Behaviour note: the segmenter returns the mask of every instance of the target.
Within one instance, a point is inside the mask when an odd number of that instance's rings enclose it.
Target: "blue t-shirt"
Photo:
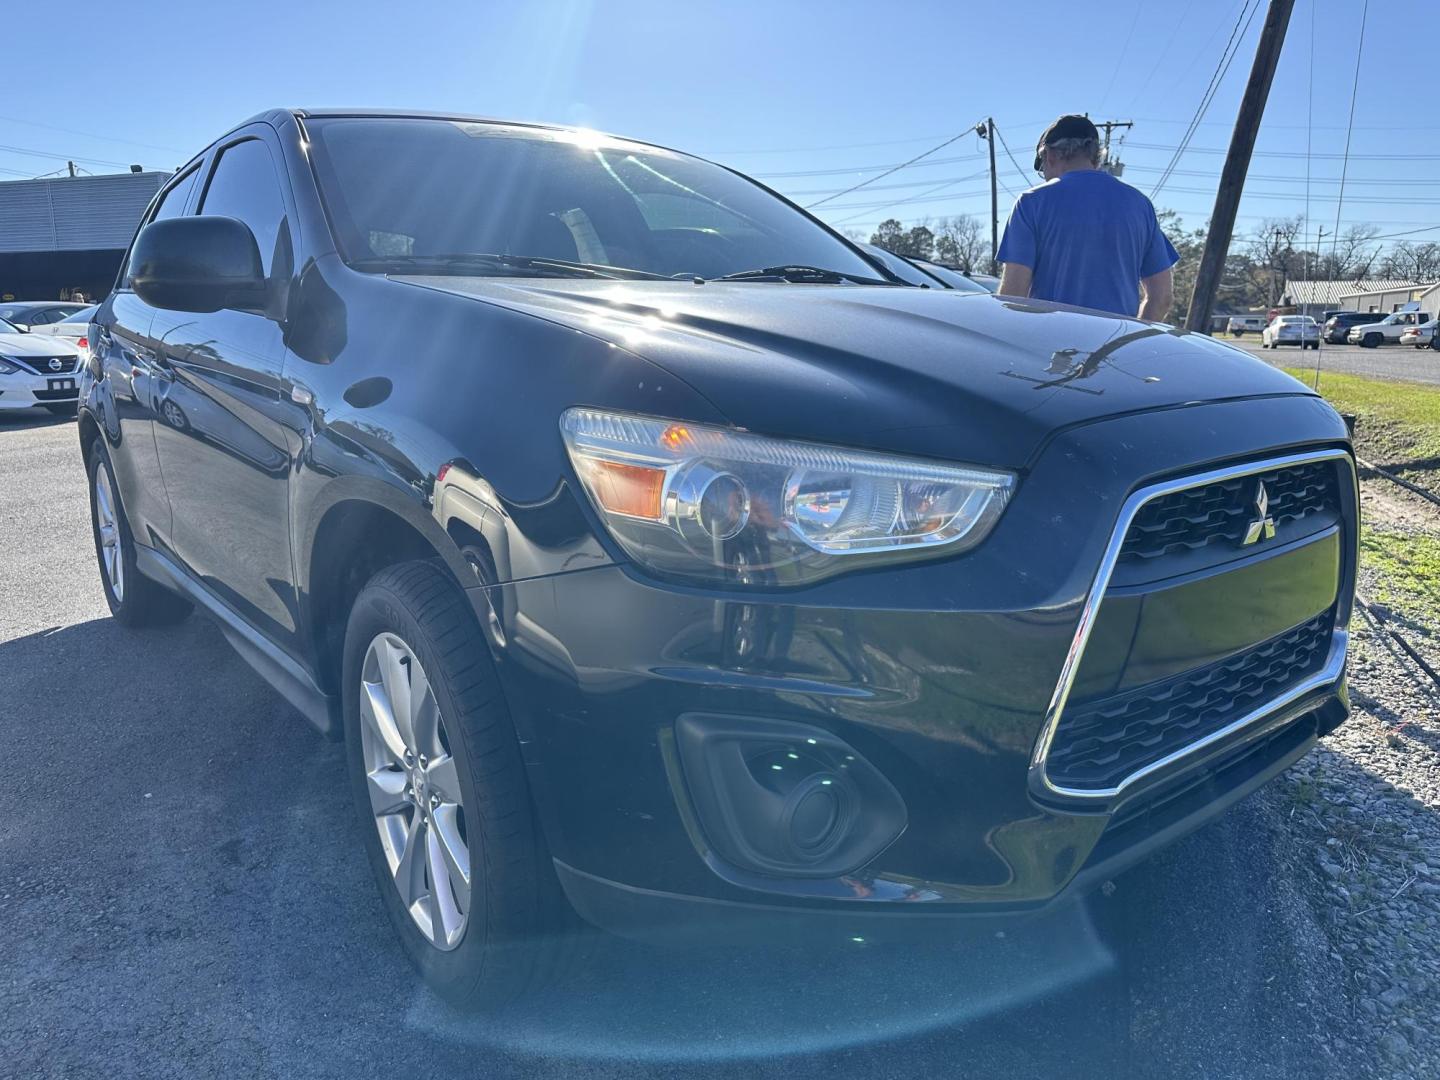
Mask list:
[[[1012,211],[998,251],[998,261],[1028,266],[1033,270],[1031,297],[1133,316],[1139,308],[1139,280],[1162,271],[1178,262],[1178,255],[1158,224],[1153,206],[1145,194],[1100,170],[1077,170],[1022,192]]]

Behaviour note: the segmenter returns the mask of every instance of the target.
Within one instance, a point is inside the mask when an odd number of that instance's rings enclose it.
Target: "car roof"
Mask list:
[[[445,111],[356,107],[292,107],[270,109],[255,115],[226,132],[220,139],[227,137],[231,132],[258,122],[278,126],[287,120],[304,121],[308,119],[335,118],[410,119],[454,121],[532,128],[538,131],[565,132],[579,130],[592,130],[582,126]],[[698,155],[645,140],[608,132],[597,132],[598,135],[694,158]]]

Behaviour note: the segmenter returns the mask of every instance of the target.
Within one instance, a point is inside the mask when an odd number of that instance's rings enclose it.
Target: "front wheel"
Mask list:
[[[119,489],[103,440],[98,438],[92,443],[88,466],[93,538],[107,606],[118,622],[131,627],[162,626],[182,621],[193,608],[189,602],[138,572],[134,539],[118,494]]]
[[[1362,338],[1360,343],[1362,347],[1369,348],[1378,348],[1382,340],[1382,335],[1375,333],[1367,333]]]
[[[456,1003],[473,1007],[504,1003],[551,975],[561,953],[573,953],[577,941],[533,811],[518,741],[500,691],[487,646],[463,593],[436,563],[415,561],[382,570],[362,589],[351,612],[344,643],[344,720],[351,785],[371,866],[391,921],[410,960],[438,993]]]

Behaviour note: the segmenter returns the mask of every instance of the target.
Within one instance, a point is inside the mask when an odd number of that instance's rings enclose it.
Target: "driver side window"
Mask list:
[[[208,184],[199,209],[199,214],[235,218],[249,227],[257,243],[265,276],[268,280],[278,270],[285,275],[289,267],[277,266],[277,253],[288,236],[285,226],[285,205],[279,186],[270,149],[261,139],[251,138],[231,145],[222,150]]]

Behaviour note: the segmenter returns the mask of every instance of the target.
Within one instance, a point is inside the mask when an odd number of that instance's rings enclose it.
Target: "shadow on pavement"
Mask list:
[[[74,413],[54,415],[41,407],[29,409],[8,409],[0,410],[0,432],[11,430],[25,430],[76,423],[76,417]]]
[[[323,740],[233,654],[215,628],[197,617],[174,629],[135,633],[105,619],[37,633],[0,645],[0,729],[8,765],[0,793],[0,1001],[7,1069],[29,1076],[102,1072],[108,1076],[376,1076],[415,1070],[426,1076],[570,1076],[651,1075],[891,1075],[1243,1076],[1320,1075],[1299,982],[1326,977],[1322,956],[1310,974],[1294,970],[1312,944],[1293,926],[1291,884],[1277,880],[1270,852],[1276,827],[1254,800],[1121,880],[1111,898],[1071,910],[1049,925],[955,936],[919,947],[864,946],[827,953],[785,948],[654,948],[602,936],[593,962],[568,982],[491,1016],[459,1016],[425,992],[402,957],[378,902],[344,779],[342,747]]]

